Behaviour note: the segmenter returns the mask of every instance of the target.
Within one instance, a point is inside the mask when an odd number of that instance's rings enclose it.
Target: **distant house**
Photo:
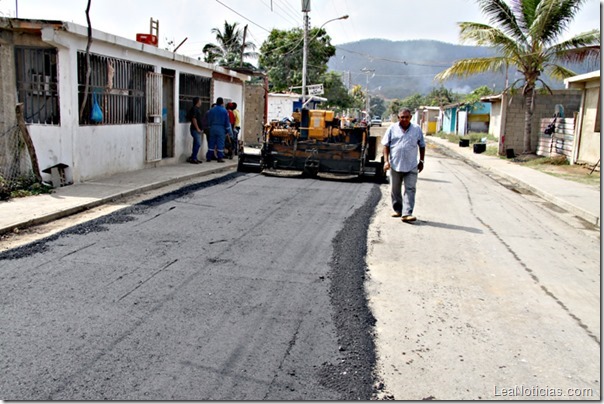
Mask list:
[[[440,108],[433,106],[420,106],[417,110],[415,120],[421,127],[422,131],[424,135],[429,135],[437,133],[437,124]]]
[[[23,104],[26,126],[32,139],[41,171],[57,165],[65,168],[68,181],[75,183],[113,174],[184,161],[191,151],[192,139],[186,114],[196,96],[202,99],[202,110],[207,110],[217,97],[236,102],[244,118],[244,82],[250,79],[248,75],[229,70],[143,43],[94,30],[88,58],[86,52],[88,38],[87,27],[67,22],[0,18],[0,135],[16,125],[15,105]],[[5,147],[0,147],[0,170],[10,164],[11,152]],[[87,59],[90,67],[90,85],[83,113],[79,110],[85,98]],[[96,104],[102,113],[101,119],[93,119],[91,112]],[[43,179],[48,180],[50,174],[43,174]]]
[[[440,123],[440,130],[448,134],[455,134],[463,136],[470,132],[481,133],[487,133],[489,128],[491,104],[486,102],[478,102],[473,104],[459,103],[452,104],[441,107],[438,119]]]
[[[473,104],[467,104],[462,102],[454,104],[444,105],[440,110],[439,120],[440,124],[440,130],[446,133],[454,133],[458,135],[463,136],[470,132],[474,132],[478,133],[482,132],[487,133],[489,129],[490,116],[491,110],[491,104],[486,102],[476,102]]]
[[[448,134],[452,134],[457,133],[457,115],[459,104],[452,104],[450,105],[442,106],[439,117],[440,127],[440,131]]]
[[[579,163],[596,164],[600,161],[601,141],[600,129],[601,125],[600,116],[600,70],[572,77],[565,80],[566,89],[577,89],[581,91],[581,102],[575,123],[575,136],[572,159],[572,163]]]

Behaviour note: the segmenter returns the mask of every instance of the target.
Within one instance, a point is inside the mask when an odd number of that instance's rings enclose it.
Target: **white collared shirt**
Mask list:
[[[417,168],[418,164],[418,147],[425,148],[425,141],[420,126],[410,123],[408,130],[403,130],[399,123],[393,123],[387,130],[381,142],[383,146],[389,146],[390,162],[391,168],[398,172],[409,172]]]

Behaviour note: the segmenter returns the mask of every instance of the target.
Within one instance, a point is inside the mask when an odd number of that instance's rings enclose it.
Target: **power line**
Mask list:
[[[217,2],[226,8],[230,10],[236,14],[243,18],[249,22],[257,26],[263,30],[269,33],[271,32],[271,31],[253,21],[236,11],[230,7],[218,0],[215,1]]]
[[[285,5],[290,7],[283,7],[280,3],[275,1],[273,4],[274,4],[282,10],[289,16],[291,17],[293,21],[296,21],[296,26],[300,25],[300,21],[302,20],[302,16],[297,13],[293,7],[287,3],[285,3]]]
[[[269,8],[271,8],[271,11],[283,19],[290,23],[294,20],[290,15],[286,15],[281,13],[277,11],[269,5],[266,1],[267,0],[263,0],[263,3]],[[282,9],[278,3],[272,3],[275,5],[281,9]],[[293,23],[296,24],[297,22]]]
[[[407,65],[421,66],[432,67],[447,68],[451,66],[451,64],[445,64],[445,62],[439,62],[439,64],[430,64],[416,63],[379,57],[363,53],[356,51],[349,50],[336,45],[335,47],[340,50],[351,53],[360,55],[372,60],[381,60],[390,62],[395,63]]]
[[[376,74],[373,76],[378,77],[434,77],[435,75],[436,74],[432,74],[426,73],[428,74],[411,74],[403,75],[391,74],[393,75],[385,74]],[[365,73],[353,73],[351,72],[352,77],[356,79],[358,77],[362,75],[365,75]],[[344,70],[338,70],[332,69],[329,71],[332,71],[338,73],[348,73],[348,71]]]

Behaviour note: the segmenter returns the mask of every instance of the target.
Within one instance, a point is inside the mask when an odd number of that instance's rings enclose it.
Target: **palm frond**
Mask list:
[[[591,63],[597,68],[599,65],[601,52],[600,39],[600,30],[594,30],[581,34],[548,48],[546,57],[554,63],[560,62],[571,63]]]
[[[541,0],[538,5],[536,12],[535,19],[529,28],[529,32],[533,42],[539,42],[546,46],[554,41],[567,29],[570,22],[572,21],[579,10],[584,0]]]
[[[483,24],[468,22],[459,23],[460,29],[461,27],[460,38],[464,41],[473,41],[477,44],[483,46],[488,46],[496,48],[505,56],[519,55],[523,52],[521,48],[522,45],[512,38],[508,36],[502,31],[496,28]]]
[[[502,0],[476,0],[483,13],[488,17],[491,24],[500,26],[502,31],[507,35],[522,43],[526,43],[526,37],[523,31],[519,25],[516,17],[512,9]]]
[[[540,79],[538,79],[538,81],[541,85],[549,94],[553,94],[553,90],[551,89],[547,83]]]
[[[535,11],[538,4],[541,0],[512,0],[512,9],[514,13],[517,17],[518,23],[523,32],[527,33],[535,18]]]
[[[506,57],[485,57],[483,58],[476,58],[462,59],[454,62],[452,66],[436,75],[435,80],[441,81],[441,82],[454,77],[459,77],[464,78],[472,75],[500,69],[506,64]]]
[[[600,48],[600,31],[596,29],[591,31],[579,34],[567,40],[553,46],[549,48],[550,53],[558,57],[569,51],[575,51],[584,48],[595,50]]]
[[[548,75],[553,78],[557,80],[561,80],[561,81],[565,79],[576,75],[577,74],[573,71],[563,66],[559,65],[548,65],[545,70]]]

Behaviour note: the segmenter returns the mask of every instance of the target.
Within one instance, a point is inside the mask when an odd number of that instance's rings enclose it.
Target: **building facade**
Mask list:
[[[14,106],[22,104],[26,127],[33,142],[41,172],[56,165],[64,166],[69,182],[76,183],[113,174],[184,161],[191,151],[192,140],[187,113],[194,97],[202,98],[202,111],[207,110],[217,97],[236,102],[244,117],[244,87],[248,76],[149,45],[92,29],[90,48],[87,53],[88,28],[68,22],[0,18],[0,127],[0,134],[6,133],[18,124]],[[0,168],[11,163],[7,148],[0,158]],[[49,173],[41,175],[48,181]],[[91,79],[86,89],[87,75]]]
[[[581,101],[580,106],[575,123],[575,141],[573,147],[572,162],[596,165],[600,162],[601,152],[601,146],[600,91],[601,87],[600,78],[600,70],[573,77],[565,80],[566,87],[572,89],[577,89],[581,91]]]

